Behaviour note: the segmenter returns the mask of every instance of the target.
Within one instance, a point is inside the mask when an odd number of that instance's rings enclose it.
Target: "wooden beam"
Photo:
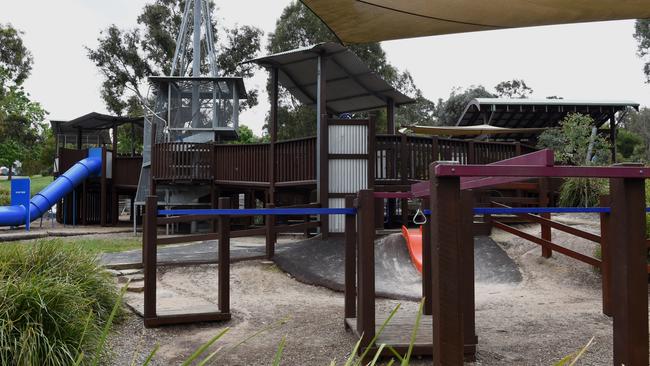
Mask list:
[[[388,100],[386,109],[387,113],[387,133],[393,135],[394,135],[396,131],[395,120],[395,103],[393,99],[389,98]]]
[[[279,89],[278,75],[279,71],[275,66],[271,71],[271,112],[269,128],[270,139],[269,148],[269,164],[268,168],[269,186],[269,203],[275,204],[276,165],[276,160],[275,155],[278,127],[278,107],[279,99],[278,97]]]
[[[645,240],[645,195],[643,178],[610,179],[611,211],[610,216],[609,235],[611,246],[616,249],[611,251],[612,279],[613,319],[613,335],[614,343],[613,348],[614,364],[632,366],[648,365],[649,346],[648,327],[648,299],[647,248]]]
[[[328,124],[326,88],[326,71],[328,59],[324,56],[320,55],[318,58],[318,69],[317,76],[318,80],[317,95],[317,150],[318,148],[317,158],[318,186],[317,184],[318,197],[318,201],[323,209],[329,207],[329,172],[328,165],[329,141]],[[320,215],[322,239],[326,239],[329,233],[329,217],[325,215]]]
[[[357,287],[357,328],[358,333],[363,335],[360,344],[362,349],[372,346],[371,341],[375,334],[375,279],[374,256],[374,241],[375,237],[374,218],[374,198],[372,190],[361,190],[358,195],[358,203],[357,226],[358,230],[357,249]]]
[[[427,244],[431,246],[432,260],[432,291],[430,295],[433,300],[432,309],[433,347],[433,366],[454,365],[463,365],[464,357],[464,336],[462,302],[463,277],[461,256],[462,250],[459,238],[459,233],[462,228],[462,215],[458,203],[460,199],[460,179],[456,177],[438,177],[435,173],[435,164],[430,165],[430,178],[431,241]]]
[[[218,257],[219,261],[218,268],[218,301],[219,311],[222,313],[230,313],[230,283],[229,285],[230,274],[230,216],[223,215],[218,218],[218,230],[219,234],[218,247]],[[226,197],[220,197],[218,201],[218,205],[220,209],[226,209],[230,208],[230,198]]]

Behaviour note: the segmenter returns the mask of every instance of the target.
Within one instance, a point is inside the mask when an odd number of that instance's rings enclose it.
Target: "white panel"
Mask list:
[[[367,160],[357,159],[333,159],[329,161],[329,193],[348,193],[355,194],[360,190],[368,187],[368,164]]]
[[[361,125],[330,125],[328,130],[329,132],[329,154],[367,154],[368,130],[367,126]]]
[[[341,233],[345,231],[345,215],[329,215],[329,224],[330,232]],[[331,198],[328,200],[330,208],[341,208],[345,207],[345,200],[342,198]]]
[[[112,179],[112,170],[113,158],[112,160],[113,155],[111,151],[106,151],[106,178],[108,179]]]

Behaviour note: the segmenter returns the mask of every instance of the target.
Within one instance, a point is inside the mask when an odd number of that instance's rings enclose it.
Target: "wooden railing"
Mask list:
[[[222,181],[249,182],[268,182],[268,166],[269,144],[258,144],[236,145],[232,144],[230,145],[215,145],[215,148],[213,157],[215,161],[214,168],[214,172],[215,180]]]
[[[457,161],[461,164],[486,164],[520,155],[535,149],[515,143],[480,142],[432,137],[397,135],[377,135],[376,140],[375,181],[379,184],[405,183],[409,181],[428,179],[428,167],[431,162],[440,160]],[[269,182],[269,162],[270,144],[224,145],[182,143],[164,143],[155,145],[154,178],[165,180],[190,180],[213,179],[220,182],[239,182],[264,183]],[[276,182],[313,182],[316,178],[316,137],[305,138],[278,142],[275,145],[275,174]]]
[[[279,142],[275,144],[276,149],[275,153],[276,161],[275,170],[276,168],[276,182],[291,182],[316,180],[316,137],[309,138],[298,139]]]
[[[428,179],[428,165],[434,161],[456,161],[462,164],[487,164],[537,150],[531,147],[515,143],[483,142],[432,137],[397,135],[378,135],[376,146],[377,156],[375,169],[376,173],[375,180],[381,184],[389,184],[398,181],[421,180]]]
[[[159,143],[154,145],[154,158],[152,162],[152,175],[155,179],[174,180],[209,180],[213,179],[212,165],[213,159],[213,145],[196,143]]]

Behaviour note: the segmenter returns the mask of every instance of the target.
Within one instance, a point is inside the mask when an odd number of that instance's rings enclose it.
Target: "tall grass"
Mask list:
[[[63,248],[49,241],[43,241],[34,246],[6,245],[0,246],[0,365],[72,365],[81,353],[94,353],[101,339],[102,329],[119,299],[109,275],[99,267],[94,256],[80,248],[68,247]],[[121,316],[121,307],[117,306],[116,315]]]

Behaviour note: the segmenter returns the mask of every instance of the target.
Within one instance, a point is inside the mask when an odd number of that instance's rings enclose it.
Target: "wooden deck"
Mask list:
[[[416,313],[411,314],[396,314],[386,326],[382,333],[377,337],[376,344],[384,344],[389,345],[401,354],[405,353],[408,349],[415,323],[416,317]],[[421,319],[413,349],[413,355],[419,355],[428,356],[432,355],[432,319],[430,315],[424,315]],[[360,336],[357,330],[357,318],[345,318],[345,324],[355,335]],[[386,320],[388,316],[376,316],[376,331],[377,333]],[[388,356],[392,354],[389,350],[385,350],[384,354]],[[375,346],[372,350],[376,350]]]
[[[415,312],[410,314],[396,314],[386,326],[383,331],[378,337],[376,341],[377,345],[384,344],[389,345],[402,355],[408,351],[416,318]],[[433,356],[433,351],[432,340],[433,334],[432,319],[431,315],[423,315],[418,330],[415,340],[412,354],[419,356]],[[345,324],[357,337],[361,336],[357,330],[356,318],[345,318]],[[466,361],[470,361],[475,358],[476,345],[465,345],[465,355]],[[379,332],[379,330],[386,320],[387,316],[376,316],[376,332]],[[381,355],[387,356],[391,356],[393,353],[385,348]],[[378,347],[374,347],[370,350],[376,351]]]

